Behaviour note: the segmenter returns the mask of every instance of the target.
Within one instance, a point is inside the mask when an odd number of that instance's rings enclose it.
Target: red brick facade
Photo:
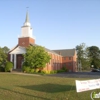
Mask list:
[[[70,70],[68,71],[72,71],[75,72],[77,70],[76,65],[76,60],[75,55],[72,57],[62,57],[62,66],[64,66]]]
[[[62,68],[62,67],[66,67],[70,72],[76,72],[77,70],[76,59],[76,55],[75,55],[72,57],[63,57],[60,55],[50,54],[52,55],[51,58],[50,63],[48,63],[46,67],[45,66],[44,70],[51,70],[49,71],[54,70],[58,70]]]
[[[24,38],[19,38],[18,41],[18,45],[24,47],[26,47],[30,45],[30,44],[34,44],[35,42],[36,41],[32,38],[28,37],[22,37]]]
[[[44,70],[51,70],[49,71],[54,70],[58,70],[62,68],[62,56],[60,55],[55,54],[51,53],[48,54],[51,56],[51,59],[49,63],[47,63],[46,68],[45,66]]]
[[[48,52],[51,57],[51,58],[50,62],[46,64],[46,67],[42,70],[47,70],[51,71],[54,70],[58,70],[62,68],[62,67],[66,67],[69,71],[74,72],[78,71],[77,70],[76,61],[76,54],[73,55],[75,56],[67,57],[69,56],[64,57],[59,54],[50,52]],[[18,41],[18,46],[26,47],[30,45],[30,44],[34,44],[35,42],[35,40],[29,37],[25,37],[23,38],[19,38]],[[16,64],[16,68],[19,69],[23,66],[22,65],[23,58],[22,54],[16,54],[16,62],[17,60]],[[8,57],[10,61],[10,56],[8,56]],[[14,59],[14,55],[13,58]],[[14,60],[12,61],[14,62]]]

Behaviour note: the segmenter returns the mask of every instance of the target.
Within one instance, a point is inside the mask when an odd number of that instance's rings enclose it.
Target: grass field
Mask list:
[[[91,91],[90,91],[79,93],[76,92],[75,82],[76,78],[64,78],[58,77],[42,76],[31,76],[23,75],[19,75],[8,73],[0,73],[0,100],[91,100],[90,97],[90,95]],[[95,92],[99,92],[99,90],[95,90]],[[97,100],[99,100],[98,98]]]

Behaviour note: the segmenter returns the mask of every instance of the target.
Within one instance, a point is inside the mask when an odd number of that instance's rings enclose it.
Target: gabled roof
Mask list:
[[[26,48],[24,47],[18,46],[18,47],[14,49],[14,50],[9,53],[11,54],[22,54],[26,53]]]
[[[18,47],[18,43],[17,45],[9,50],[8,54]]]
[[[70,56],[68,57],[73,56],[74,56],[76,52],[76,50],[74,49],[65,49],[55,50],[51,50],[44,47],[46,51],[51,53],[65,57],[66,56]],[[11,49],[9,53],[12,54],[21,54],[26,53],[26,48],[25,47],[17,46],[19,45],[16,46],[12,49]],[[41,46],[36,44],[31,44],[29,45],[36,46]]]
[[[67,56],[71,57],[69,56],[74,56],[76,51],[75,49],[62,49],[60,50],[52,50],[55,52],[62,55],[63,57]]]
[[[44,47],[47,52],[51,52],[51,53],[59,55],[58,53],[57,53],[52,50],[48,49]],[[36,46],[41,46],[36,44],[31,44],[31,45]]]
[[[59,55],[59,54],[49,49],[45,48],[46,51]]]

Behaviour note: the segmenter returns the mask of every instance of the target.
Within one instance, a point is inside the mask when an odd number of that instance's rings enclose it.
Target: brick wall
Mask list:
[[[28,37],[23,37],[25,38],[19,38],[18,40],[18,44],[19,46],[26,47],[30,45],[30,44],[34,44],[35,42],[36,41],[32,38]]]
[[[66,67],[66,69],[67,67],[69,71],[76,72],[77,71],[76,58],[76,53],[74,56],[66,57],[62,57],[62,66]]]
[[[46,67],[42,70],[50,70],[50,71],[54,70],[58,70],[62,68],[62,56],[60,55],[55,54],[51,53],[48,54],[52,57],[51,58],[50,62],[46,64]]]

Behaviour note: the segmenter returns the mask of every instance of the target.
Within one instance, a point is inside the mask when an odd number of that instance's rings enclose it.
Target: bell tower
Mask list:
[[[28,10],[26,13],[26,18],[24,24],[21,28],[21,35],[18,39],[18,45],[24,47],[26,47],[30,45],[30,44],[34,44],[35,42],[35,40],[33,36],[32,35],[32,29],[29,19]]]

